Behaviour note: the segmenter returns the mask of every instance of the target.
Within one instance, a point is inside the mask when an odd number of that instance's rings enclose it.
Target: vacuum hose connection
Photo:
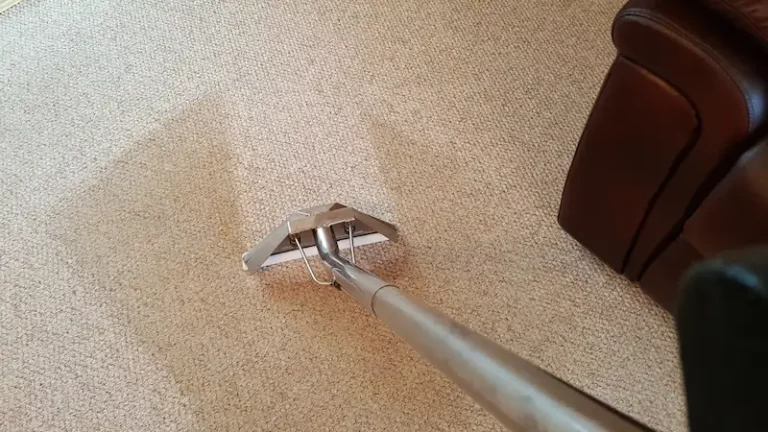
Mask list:
[[[426,359],[460,387],[508,428],[521,431],[648,431],[648,428],[558,379],[482,335],[453,320],[426,304],[407,295],[395,286],[356,266],[341,256],[335,236],[330,227],[317,227],[313,231],[319,255],[334,277],[336,286],[348,294],[382,321],[396,334],[412,346]]]
[[[391,285],[372,274],[358,267],[339,255],[339,250],[337,242],[331,229],[327,227],[319,227],[314,230],[314,236],[319,255],[323,261],[329,268],[333,276],[336,285],[375,315],[373,307],[373,300],[380,289]]]

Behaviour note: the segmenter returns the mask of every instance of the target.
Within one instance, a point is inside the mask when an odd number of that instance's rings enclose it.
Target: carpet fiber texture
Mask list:
[[[614,54],[609,35],[610,22],[621,3],[616,0],[576,0],[373,2],[343,1],[74,1],[28,0],[0,15],[0,414],[4,430],[307,430],[424,431],[501,430],[501,426],[346,296],[311,283],[300,262],[287,263],[255,277],[241,271],[239,256],[295,209],[337,201],[396,223],[404,242],[365,247],[359,260],[372,270],[563,379],[662,431],[683,430],[685,418],[672,320],[631,285],[595,259],[557,226],[556,215],[562,185],[583,124]]]

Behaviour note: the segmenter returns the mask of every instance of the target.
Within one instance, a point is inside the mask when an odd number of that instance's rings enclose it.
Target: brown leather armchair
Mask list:
[[[768,143],[768,105],[768,0],[630,0],[615,18],[612,37],[618,52],[591,113],[574,156],[562,196],[559,221],[563,228],[611,267],[632,280],[638,280],[643,290],[668,310],[675,310],[678,281],[690,264],[727,249],[768,242]]]

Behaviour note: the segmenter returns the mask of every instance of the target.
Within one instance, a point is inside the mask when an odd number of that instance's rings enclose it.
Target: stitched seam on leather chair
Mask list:
[[[693,109],[696,125],[690,138],[674,157],[657,189],[650,197],[643,213],[643,215],[632,237],[622,260],[620,271],[623,273],[636,246],[639,240],[640,235],[655,205],[662,193],[677,171],[685,159],[696,146],[701,136],[701,120],[697,111]],[[625,61],[647,72],[678,92],[679,96],[683,98],[692,108],[695,106],[692,101],[675,86],[671,83],[647,70],[632,59],[619,54],[617,58],[621,57]]]
[[[615,30],[619,20],[625,18],[645,18],[652,25],[662,32],[672,33],[677,36],[681,37],[684,43],[688,43],[707,55],[704,56],[706,61],[711,60],[731,81],[738,91],[746,101],[748,118],[748,123],[747,128],[752,129],[754,121],[754,107],[752,99],[748,92],[743,91],[741,87],[725,65],[726,63],[718,53],[707,46],[701,43],[689,33],[672,24],[669,20],[638,9],[628,9],[620,13],[620,15],[614,22],[612,33],[615,37]]]
[[[616,28],[620,20],[626,18],[631,20],[644,21],[649,25],[664,33],[671,34],[680,38],[682,43],[687,44],[703,53],[704,60],[722,71],[734,85],[737,91],[744,98],[748,116],[748,130],[754,126],[754,103],[749,94],[742,89],[738,82],[725,66],[726,62],[720,55],[705,44],[701,43],[688,32],[672,24],[669,20],[638,9],[625,9],[614,22],[612,33],[615,42]],[[646,260],[642,263],[638,278],[642,278],[652,262],[666,249],[682,230],[683,225],[700,201],[696,199],[700,192],[700,187],[688,203],[682,217],[677,220],[668,233],[663,236],[660,241],[652,250]],[[697,140],[692,140],[680,153],[671,164],[669,173],[662,182],[659,188],[649,202],[647,210],[632,241],[622,264],[622,272],[625,268],[638,240],[640,234],[658,198],[685,158],[696,146]],[[620,51],[626,59],[633,60]],[[709,183],[713,178],[709,178],[703,183]]]
[[[621,270],[624,271],[639,240],[641,234],[658,200],[665,189],[677,172],[680,166],[695,147],[701,136],[701,121],[696,111],[696,126],[691,137],[675,157],[669,167],[667,173],[662,180],[658,187],[649,200],[642,218],[633,236],[622,262]],[[642,270],[638,276],[639,281],[646,269],[644,265]],[[666,236],[662,238],[661,244],[666,241]]]
[[[683,232],[685,224],[689,218],[693,215],[709,194],[726,175],[732,170],[734,166],[747,149],[752,148],[760,141],[756,136],[764,136],[764,134],[757,133],[740,145],[732,149],[726,155],[722,161],[695,191],[687,205],[681,217],[676,221],[672,228],[653,249],[646,260],[642,264],[638,278],[641,279],[645,273],[656,260]]]

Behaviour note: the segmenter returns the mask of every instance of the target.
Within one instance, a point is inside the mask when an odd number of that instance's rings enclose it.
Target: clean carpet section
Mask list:
[[[241,270],[240,255],[294,209],[338,201],[397,224],[404,241],[361,247],[358,259],[376,273],[563,379],[662,431],[684,430],[685,418],[672,319],[643,296],[638,288],[612,273],[557,227],[556,216],[561,189],[580,132],[615,52],[607,36],[620,1],[528,0],[521,2],[324,2],[72,1],[28,0],[0,14],[0,394],[0,417],[8,430],[87,430],[154,431],[213,430],[362,430],[371,431],[502,430],[499,424],[342,293],[314,285],[298,260],[254,277]]]

